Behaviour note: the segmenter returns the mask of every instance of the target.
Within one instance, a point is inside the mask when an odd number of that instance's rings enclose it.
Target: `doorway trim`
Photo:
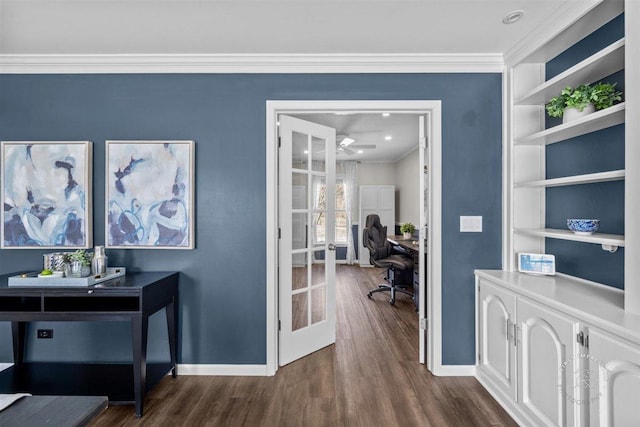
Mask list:
[[[267,100],[266,105],[266,270],[266,359],[267,375],[275,375],[278,368],[278,210],[278,150],[277,115],[283,113],[333,112],[338,111],[377,112],[381,111],[424,114],[430,117],[428,141],[429,159],[429,224],[427,250],[430,254],[427,272],[428,280],[424,276],[428,307],[424,306],[424,298],[420,303],[420,311],[429,317],[427,336],[426,363],[428,369],[437,375],[442,371],[441,279],[442,275],[442,240],[441,236],[442,216],[441,188],[442,184],[442,137],[441,100],[389,100],[297,101]]]

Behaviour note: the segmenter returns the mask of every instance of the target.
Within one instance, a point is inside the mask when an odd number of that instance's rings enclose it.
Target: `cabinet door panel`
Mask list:
[[[580,384],[576,377],[579,372],[579,365],[576,361],[577,349],[575,335],[578,329],[578,323],[537,305],[520,299],[517,306],[520,343],[519,348],[519,365],[520,379],[519,392],[520,404],[525,411],[542,425],[567,426],[573,425],[578,414],[574,413],[575,399],[580,398],[577,388]]]
[[[640,349],[623,343],[618,339],[614,339],[605,334],[592,329],[589,333],[589,380],[587,384],[589,392],[591,426],[598,425],[603,427],[636,426],[640,423],[640,410],[638,396],[640,396]]]
[[[515,317],[515,296],[501,289],[480,281],[479,301],[480,309],[479,315],[480,339],[480,368],[486,372],[506,394],[516,399],[515,358],[515,348],[510,337],[512,333],[511,322]]]

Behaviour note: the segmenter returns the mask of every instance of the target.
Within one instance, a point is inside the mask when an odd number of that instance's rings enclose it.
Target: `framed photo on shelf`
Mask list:
[[[3,141],[1,145],[2,182],[1,190],[4,206],[2,213],[2,249],[68,249],[88,248],[92,246],[92,170],[92,143],[88,141]]]
[[[105,244],[108,248],[185,249],[194,249],[194,141],[135,141],[113,140],[106,142],[106,195]]]

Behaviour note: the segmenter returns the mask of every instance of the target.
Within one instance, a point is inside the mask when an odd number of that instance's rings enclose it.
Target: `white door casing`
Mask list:
[[[289,363],[335,342],[336,309],[335,304],[335,129],[280,114],[279,193],[280,238],[279,243],[279,309],[280,329],[279,362],[281,366]],[[320,258],[324,261],[319,263],[314,262]]]
[[[461,369],[442,365],[441,285],[442,271],[441,251],[442,221],[441,203],[442,167],[442,102],[437,100],[425,101],[408,100],[390,101],[375,100],[371,101],[353,100],[344,101],[267,101],[266,116],[266,171],[266,188],[267,198],[266,219],[267,225],[266,294],[266,334],[267,338],[266,361],[266,375],[274,375],[278,368],[279,335],[278,330],[278,264],[278,175],[277,116],[282,113],[321,112],[347,111],[364,113],[371,112],[411,113],[425,114],[428,120],[425,126],[428,143],[428,203],[429,232],[426,251],[429,253],[425,277],[421,277],[420,290],[421,295],[427,295],[427,304],[420,304],[419,319],[427,318],[427,313],[430,320],[426,334],[419,334],[420,346],[420,362],[427,364],[428,369],[436,375],[473,375],[476,369]],[[428,345],[424,342],[427,335]]]

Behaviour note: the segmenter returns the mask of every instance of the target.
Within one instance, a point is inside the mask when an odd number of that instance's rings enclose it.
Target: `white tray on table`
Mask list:
[[[90,275],[86,277],[38,277],[38,272],[27,273],[9,277],[8,282],[8,286],[13,287],[41,287],[45,286],[62,287],[87,287],[112,279],[126,275],[126,269],[123,267],[107,267],[106,273],[95,275]]]

